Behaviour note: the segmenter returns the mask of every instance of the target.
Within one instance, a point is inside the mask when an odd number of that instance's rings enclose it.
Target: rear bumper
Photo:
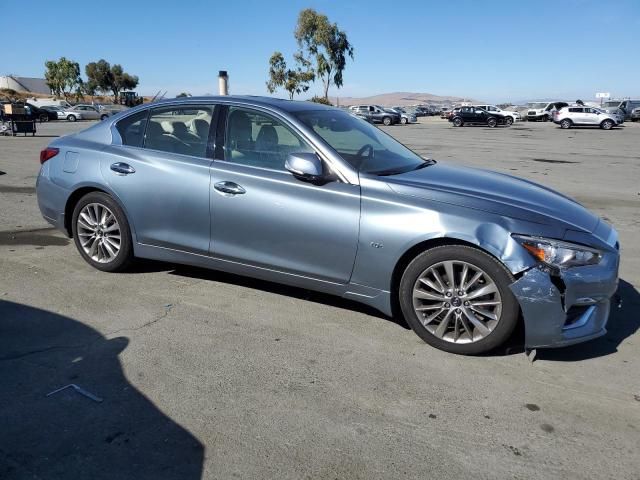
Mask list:
[[[618,280],[619,254],[615,252],[607,252],[599,265],[567,269],[552,279],[551,275],[537,268],[529,270],[510,286],[520,305],[525,325],[525,347],[530,348],[561,347],[588,341],[605,334],[612,298],[617,290]]]
[[[65,206],[70,193],[68,190],[52,182],[49,176],[50,163],[48,162],[42,166],[36,182],[36,190],[38,206],[44,219],[58,229],[67,235],[69,235],[65,227]]]

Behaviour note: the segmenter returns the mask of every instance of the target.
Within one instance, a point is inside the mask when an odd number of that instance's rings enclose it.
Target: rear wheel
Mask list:
[[[464,123],[461,118],[454,118],[452,123],[455,127],[459,127],[463,126]]]
[[[561,128],[566,129],[568,129],[572,127],[572,123],[571,120],[567,119],[565,119],[560,122],[560,124]]]
[[[392,119],[389,117],[384,117],[383,120],[383,124],[386,126],[388,126],[392,124]]]
[[[610,120],[605,120],[601,123],[600,127],[605,130],[609,130],[614,126],[614,122]]]
[[[497,120],[494,118],[489,118],[487,121],[487,125],[491,128],[493,128],[497,126]]]
[[[509,338],[517,324],[519,309],[517,302],[509,286],[515,279],[506,268],[491,256],[472,247],[452,245],[433,248],[417,256],[407,267],[400,282],[399,299],[403,315],[415,333],[432,346],[447,351],[460,354],[479,354],[496,348]]]
[[[47,122],[49,118],[47,114],[40,114],[39,119],[40,123]]]
[[[100,120],[104,121],[104,120],[108,118],[108,115],[104,114],[102,116],[101,114]]]
[[[128,266],[133,258],[133,251],[130,230],[127,219],[119,205],[108,194],[101,192],[91,192],[80,199],[74,209],[72,220],[72,232],[76,246],[81,255],[90,265],[99,270],[110,272],[122,271]]]

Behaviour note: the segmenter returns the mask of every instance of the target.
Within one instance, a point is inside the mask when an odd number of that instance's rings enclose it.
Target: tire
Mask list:
[[[77,119],[75,115],[71,114],[67,116],[67,120],[71,122],[75,122]]]
[[[493,118],[489,118],[487,121],[487,126],[491,128],[495,128],[497,125],[497,120]]]
[[[505,125],[507,126],[511,126],[514,122],[514,121],[513,117],[509,116],[508,115],[505,119]]]
[[[572,127],[572,121],[568,119],[565,119],[560,122],[560,124],[561,128],[566,129],[568,129]]]
[[[108,194],[101,192],[91,192],[80,199],[74,209],[72,219],[72,233],[76,247],[84,260],[96,269],[107,272],[125,271],[133,259],[133,249],[130,228],[126,216],[118,204]],[[106,211],[111,214],[115,222],[115,224],[107,214],[107,221],[102,226],[95,223],[97,215],[102,217],[101,213]],[[116,241],[119,232],[120,242]],[[93,231],[94,237],[89,236]],[[99,230],[96,238],[96,229]]]
[[[454,118],[452,122],[455,127],[462,127],[464,124],[463,120],[460,118]]]
[[[408,122],[408,120],[407,119],[403,117],[400,122],[402,125],[406,125]]]
[[[487,352],[501,345],[511,336],[519,318],[519,305],[509,286],[514,280],[513,275],[496,259],[480,250],[472,247],[456,245],[431,248],[417,256],[405,269],[398,289],[399,301],[404,318],[417,335],[430,345],[448,352],[465,355],[473,355]],[[414,297],[414,291],[423,292],[422,288],[429,288],[420,279],[431,279],[431,284],[436,285],[435,277],[430,277],[429,272],[433,269],[443,272],[440,278],[446,292],[441,294],[444,301]],[[475,272],[482,271],[482,275],[472,284],[464,288],[472,288],[461,295],[454,289],[451,298],[446,291],[450,285],[445,265],[449,263],[453,265],[452,270],[455,284],[462,281],[464,265],[468,267],[466,283],[475,277]],[[438,308],[423,308],[432,306],[434,301],[444,306],[434,320],[427,321],[427,317]],[[465,300],[465,295],[472,295],[482,289],[492,292]],[[493,306],[476,307],[468,306],[470,302],[486,304],[493,301]]]
[[[39,117],[39,119],[40,123],[47,122],[49,118],[47,114],[41,114]]]
[[[544,122],[548,122],[549,121],[549,117],[548,115],[544,115],[542,118],[543,123]]]
[[[605,130],[609,130],[613,128],[614,124],[614,122],[610,120],[604,120],[600,125],[601,128]]]
[[[107,119],[108,117],[108,115],[104,114],[100,117],[101,122],[102,121],[103,121]]]
[[[382,123],[386,126],[390,126],[392,123],[392,119],[389,117],[384,117]]]

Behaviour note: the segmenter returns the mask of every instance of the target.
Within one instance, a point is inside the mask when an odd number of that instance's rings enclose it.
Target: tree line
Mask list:
[[[354,59],[354,49],[348,39],[347,34],[338,27],[337,23],[331,23],[326,15],[320,13],[313,9],[309,8],[302,10],[299,14],[294,34],[298,49],[293,58],[293,68],[288,67],[283,54],[279,51],[274,52],[269,59],[269,78],[266,84],[269,92],[274,93],[278,88],[282,88],[289,93],[289,98],[293,99],[294,95],[308,91],[312,82],[319,78],[323,86],[323,97],[315,97],[311,100],[329,103],[328,94],[329,89],[332,84],[339,88],[343,85],[343,75],[348,58]]]
[[[127,73],[120,64],[112,65],[104,59],[88,63],[85,67],[86,80],[82,79],[79,63],[61,56],[58,61],[50,60],[45,62],[45,79],[49,87],[56,96],[62,96],[66,99],[73,94],[77,97],[85,95],[96,95],[97,93],[112,94],[115,103],[119,102],[120,92],[137,88],[139,81],[137,76]]]

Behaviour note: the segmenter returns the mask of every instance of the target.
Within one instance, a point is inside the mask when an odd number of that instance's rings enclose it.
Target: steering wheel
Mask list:
[[[375,152],[374,147],[370,144],[365,144],[360,148],[356,154],[357,160],[356,158],[357,163],[356,168],[360,168],[365,161],[373,158]],[[365,157],[364,153],[368,150],[368,154]]]

